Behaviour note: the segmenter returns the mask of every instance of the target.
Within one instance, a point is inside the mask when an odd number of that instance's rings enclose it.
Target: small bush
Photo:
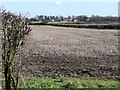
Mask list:
[[[41,23],[41,24],[45,25],[48,24],[48,21],[44,19],[43,19]]]

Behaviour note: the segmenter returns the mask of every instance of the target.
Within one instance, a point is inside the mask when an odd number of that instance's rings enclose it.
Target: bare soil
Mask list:
[[[40,77],[44,77],[48,76],[49,77],[68,76],[77,77],[86,76],[102,78],[119,78],[118,65],[118,59],[119,61],[118,54],[118,30],[99,30],[95,29],[67,28],[60,27],[46,26],[31,26],[32,30],[30,34],[27,36],[25,45],[22,49],[21,51],[22,69],[24,75]]]
[[[2,38],[2,30],[0,28],[0,77],[2,74],[2,49],[1,51],[2,45],[2,40],[1,42]]]

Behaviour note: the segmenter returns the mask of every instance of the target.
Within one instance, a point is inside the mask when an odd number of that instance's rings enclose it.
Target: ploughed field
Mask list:
[[[77,77],[86,76],[102,78],[119,78],[118,75],[118,47],[118,30],[103,30],[91,29],[71,28],[58,27],[50,26],[31,26],[32,30],[30,34],[27,36],[25,45],[22,49],[21,51],[22,69],[24,75],[31,76],[44,77],[48,76],[49,77],[68,76]]]
[[[0,28],[0,77],[2,74],[2,49],[1,51],[2,44],[2,40],[1,42],[2,38],[2,30]]]

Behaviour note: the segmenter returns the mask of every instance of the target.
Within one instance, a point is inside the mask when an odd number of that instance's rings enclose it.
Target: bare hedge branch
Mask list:
[[[19,15],[19,16],[16,15],[10,12],[6,12],[6,10],[2,10],[0,13],[0,19],[2,26],[1,24],[1,29],[3,33],[2,42],[2,56],[3,66],[3,70],[5,78],[5,89],[8,90],[17,90],[19,75],[20,74],[18,74],[20,70],[17,71],[15,65],[15,58],[16,54],[19,50],[21,45],[23,44],[23,40],[26,34],[28,34],[31,30],[29,26],[28,27],[28,23],[29,23],[27,19],[20,14]],[[16,71],[18,72],[15,72]]]

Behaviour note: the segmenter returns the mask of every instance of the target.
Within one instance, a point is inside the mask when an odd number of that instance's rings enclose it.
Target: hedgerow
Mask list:
[[[28,25],[29,22],[28,21],[24,16],[23,18],[21,14],[17,15],[13,13],[7,12],[5,11],[7,10],[2,10],[0,11],[1,17],[0,16],[1,21],[1,25],[2,35],[3,33],[2,38],[2,60],[3,68],[3,72],[5,79],[5,87],[3,87],[7,90],[17,90],[18,82],[20,71],[20,64],[15,65],[15,60],[16,54],[17,54],[19,50],[21,45],[23,45],[24,38],[26,34],[28,34],[31,30],[29,26]]]
[[[107,24],[103,25],[105,24],[101,25],[103,24],[97,24],[99,25],[95,24],[87,24],[89,25],[85,24],[68,24],[64,23],[66,24],[63,24],[59,23],[61,24],[53,23],[54,24],[50,23],[47,24],[43,23],[45,24],[41,23],[30,23],[30,25],[48,25],[53,26],[66,27],[80,28],[85,28],[98,29],[120,29],[120,25],[119,24],[115,24],[111,25],[113,24],[109,25],[111,24],[105,25]]]

